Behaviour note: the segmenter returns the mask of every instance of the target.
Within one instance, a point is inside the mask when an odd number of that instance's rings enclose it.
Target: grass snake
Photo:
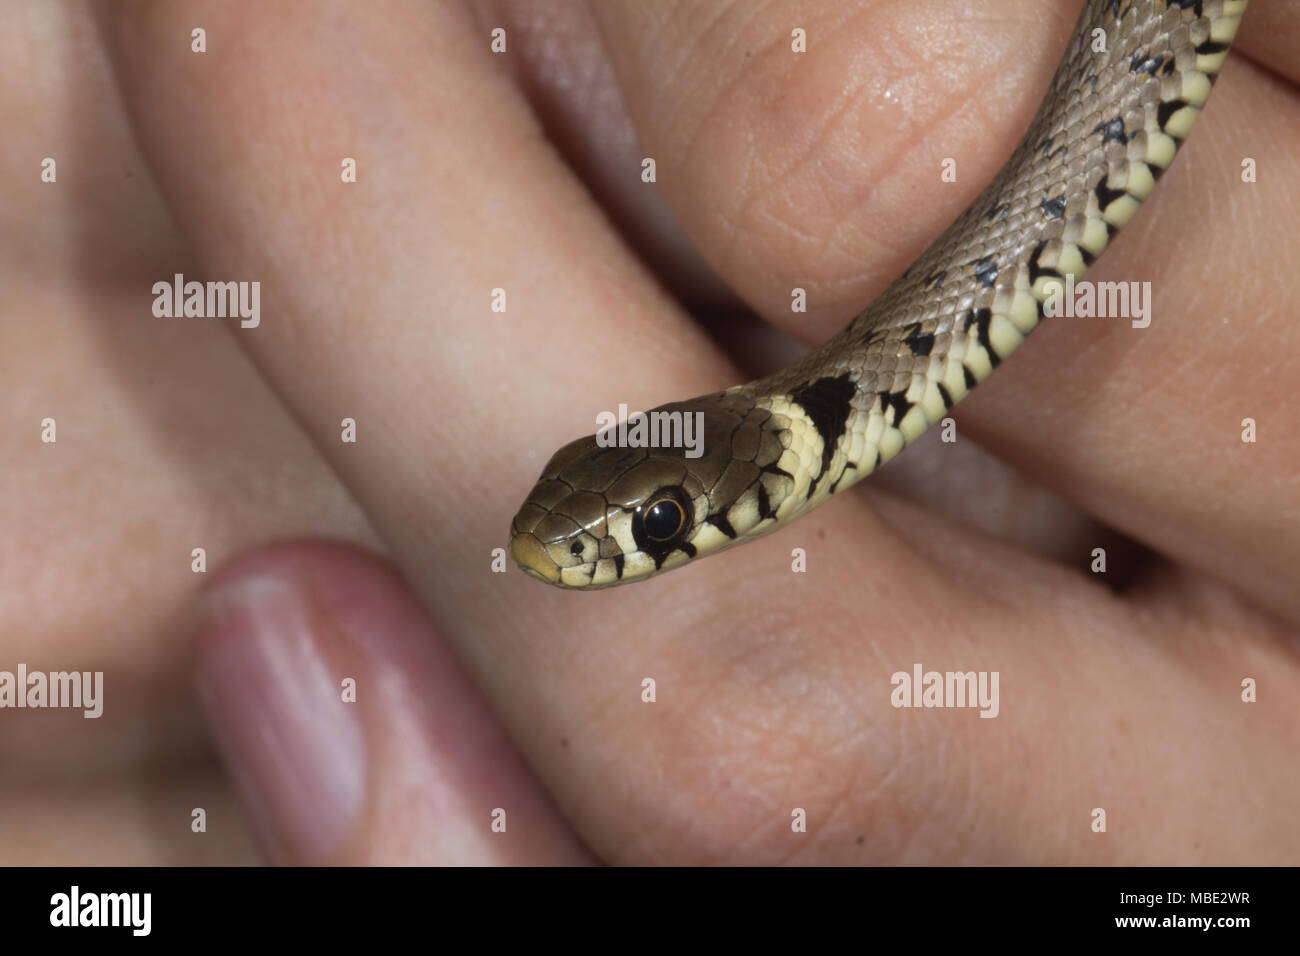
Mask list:
[[[638,580],[778,529],[862,478],[896,455],[989,375],[1041,321],[1048,296],[1059,295],[1065,277],[1080,277],[1134,214],[1188,136],[1227,55],[1248,0],[1087,0],[1046,96],[1019,147],[989,186],[916,261],[840,333],[793,365],[754,382],[652,410],[666,422],[674,412],[702,422],[702,455],[681,447],[621,447],[589,435],[557,450],[511,523],[510,553],[521,568],[546,582],[568,588],[598,588]]]

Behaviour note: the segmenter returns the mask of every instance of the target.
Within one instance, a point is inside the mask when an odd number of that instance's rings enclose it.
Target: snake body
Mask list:
[[[1247,5],[1247,0],[1087,0],[1055,77],[1021,144],[991,184],[913,264],[841,332],[800,361],[770,376],[725,391],[660,407],[651,413],[703,413],[703,455],[692,459],[682,447],[608,447],[591,435],[556,451],[512,523],[510,549],[516,564],[537,578],[567,588],[595,588],[641,579],[777,529],[869,474],[919,436],[997,367],[1042,320],[1046,300],[1096,259],[1152,190],[1203,109]]]

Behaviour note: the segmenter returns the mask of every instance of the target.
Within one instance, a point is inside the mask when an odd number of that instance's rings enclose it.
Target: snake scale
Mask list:
[[[777,529],[874,471],[923,433],[998,366],[1042,320],[1045,302],[1069,276],[1080,277],[1127,222],[1170,164],[1204,105],[1244,13],[1248,0],[1087,0],[1052,83],[1022,142],[992,183],[912,265],[837,335],[790,367],[745,385],[652,410],[665,415],[702,413],[702,453],[693,458],[685,447],[617,447],[590,435],[557,450],[512,522],[510,548],[515,563],[535,577],[566,588],[598,588],[641,579]]]

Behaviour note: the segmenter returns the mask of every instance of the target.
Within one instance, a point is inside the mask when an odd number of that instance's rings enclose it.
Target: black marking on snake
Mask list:
[[[876,456],[875,468],[879,468],[883,462],[883,457],[880,451],[877,449]]]
[[[935,334],[922,332],[920,323],[916,322],[907,327],[909,331],[902,341],[910,348],[913,353],[919,356],[930,356],[935,342]]]
[[[1081,257],[1086,267],[1091,266],[1097,257],[1082,246],[1078,246]]]
[[[887,333],[884,329],[871,329],[864,335],[860,341],[865,346],[871,346],[876,344],[884,339]]]
[[[1162,102],[1157,109],[1157,121],[1159,126],[1162,131],[1169,132],[1166,128],[1173,115],[1188,105],[1183,99],[1177,99],[1166,102]],[[1179,138],[1173,133],[1168,134]]]
[[[1192,9],[1196,17],[1199,18],[1203,15],[1203,0],[1170,0],[1169,6],[1179,8],[1185,10]]]
[[[659,552],[651,553],[651,557],[654,559],[656,570],[661,569],[664,561],[675,551],[679,550],[686,554],[689,558],[695,558],[697,551],[696,547],[688,542],[683,542],[675,547],[666,549]]]
[[[1083,79],[1090,87],[1091,93],[1096,94],[1097,90],[1097,85],[1100,77],[1096,70],[1095,64],[1090,62],[1086,73]]]
[[[974,277],[986,288],[992,288],[995,283],[999,273],[995,254],[990,254],[965,264],[974,267]]]
[[[954,402],[950,393],[945,385],[941,382],[937,384],[937,388],[946,409],[953,407]]]
[[[825,475],[837,443],[844,433],[857,387],[847,372],[839,376],[822,378],[792,391],[789,398],[800,406],[813,424],[822,440],[821,469],[809,487],[807,496],[811,497],[818,483]]]
[[[1175,59],[1172,57],[1168,57],[1165,61],[1163,66],[1160,71],[1162,76],[1168,76],[1173,72],[1176,66]]]
[[[1111,188],[1106,185],[1105,179],[1099,181],[1094,189],[1094,192],[1098,200],[1100,210],[1104,213],[1107,208],[1114,202],[1127,194],[1123,189],[1116,190]]]
[[[760,521],[772,516],[773,512],[767,490],[760,479],[757,486],[757,511]]]
[[[1049,151],[1054,142],[1054,137],[1047,136],[1034,148],[1042,153],[1045,159],[1051,160],[1060,154],[1066,152],[1067,148],[1064,144],[1059,147],[1054,151]]]
[[[791,480],[793,483],[794,477],[792,474],[781,468],[774,462],[760,468],[760,472],[764,474],[772,474],[784,477]]]
[[[998,204],[991,206],[986,214],[987,220],[991,222],[995,221],[1004,223],[1010,210],[1010,203],[1004,202]]]
[[[1130,138],[1125,131],[1123,119],[1119,116],[1099,124],[1092,131],[1092,135],[1102,131],[1102,139],[1103,145],[1113,143],[1127,144]]]
[[[1045,198],[1040,201],[1039,208],[1045,218],[1054,219],[1058,219],[1062,218],[1066,209],[1066,198],[1063,194],[1058,196],[1050,198]]]
[[[970,368],[963,363],[962,366],[964,381],[968,391],[974,389],[978,383],[978,382]]]
[[[625,560],[625,556],[621,552],[613,556],[616,573],[616,577],[621,578],[623,574]]]
[[[709,516],[706,520],[729,538],[734,540],[736,537],[736,533],[725,512],[720,512],[716,514]]]
[[[992,313],[989,308],[973,308],[968,311],[963,320],[962,331],[968,333],[972,325],[982,322],[987,323]]]
[[[1043,276],[1047,276],[1060,278],[1061,274],[1057,269],[1040,266],[1039,259],[1049,240],[1040,240],[1028,258],[1029,272],[1029,283],[1031,287],[1036,283],[1037,279]]]
[[[891,406],[894,410],[893,426],[897,428],[906,414],[915,404],[906,398],[906,390],[882,394],[882,416]]]
[[[1148,56],[1148,51],[1144,49],[1134,52],[1130,59],[1130,72],[1135,74],[1140,73],[1146,73],[1150,75],[1154,75],[1160,66],[1160,60]]]
[[[1153,181],[1158,182],[1166,170],[1166,168],[1157,165],[1153,163],[1144,163],[1147,167],[1153,178]]]
[[[992,315],[990,308],[971,309],[965,318],[963,330],[968,331],[973,324],[977,329],[977,339],[987,352],[990,358],[990,363],[993,368],[997,368],[1002,359],[992,346],[989,334]]]
[[[830,494],[834,494],[836,492],[841,481],[846,477],[848,470],[852,469],[856,470],[856,464],[852,462],[846,462],[844,468],[839,476],[830,488]]]
[[[936,273],[932,273],[923,279],[923,283],[927,288],[934,289],[940,288],[946,276],[946,270],[942,270]]]
[[[992,368],[996,368],[1000,365],[1002,358],[992,345],[989,335],[989,323],[982,323],[979,327],[979,339],[981,343],[985,348],[990,358],[990,363]]]

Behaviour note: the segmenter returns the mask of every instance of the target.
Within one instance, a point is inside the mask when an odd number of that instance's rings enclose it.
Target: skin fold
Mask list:
[[[1073,0],[963,4],[926,0],[797,6],[689,2],[531,3],[380,2],[361,18],[345,3],[33,4],[5,0],[1,38],[0,320],[0,665],[104,670],[105,714],[0,711],[0,845],[5,863],[447,862],[1295,864],[1299,746],[1300,431],[1291,391],[1300,376],[1293,221],[1300,171],[1300,10],[1294,2],[1254,3],[1204,118],[1146,206],[1088,277],[1153,282],[1153,324],[1052,320],[957,411],[958,444],[927,439],[879,475],[766,541],[634,588],[574,596],[489,568],[504,526],[549,453],[621,401],[636,409],[734,384],[773,364],[776,335],[724,319],[746,309],[802,345],[823,342],[909,262],[995,174],[1031,116],[1079,9]],[[262,281],[263,325],[152,317],[150,286],[175,274]],[[918,662],[940,670],[999,670],[1000,717],[889,707],[889,674]],[[1087,571],[1095,546],[1115,556],[1105,580]],[[332,694],[346,677],[359,689],[345,713]],[[791,25],[808,30],[809,53],[790,55]],[[358,159],[358,184],[338,183],[343,156]],[[792,286],[808,289],[809,312],[790,314]],[[508,54],[488,52],[493,26],[507,28]],[[39,182],[44,156],[58,159],[58,185]],[[58,419],[58,444],[39,443],[43,417]],[[958,182],[939,184],[939,161],[957,158]],[[357,419],[359,442],[339,443],[342,418]],[[189,51],[193,25],[207,29],[208,53]],[[508,288],[508,312],[488,310],[492,288]],[[808,551],[808,574],[789,572],[793,547]],[[1240,702],[1241,678],[1258,680],[1259,702]],[[657,158],[657,184],[640,182],[644,155]],[[790,833],[792,808],[808,811],[808,833]],[[1092,808],[1108,810],[1108,833],[1090,832]],[[1244,417],[1258,421],[1258,443],[1240,442]],[[207,549],[208,573],[191,571],[192,548]],[[1256,160],[1258,182],[1241,183],[1242,158]],[[489,831],[495,808],[509,813],[507,833]]]

